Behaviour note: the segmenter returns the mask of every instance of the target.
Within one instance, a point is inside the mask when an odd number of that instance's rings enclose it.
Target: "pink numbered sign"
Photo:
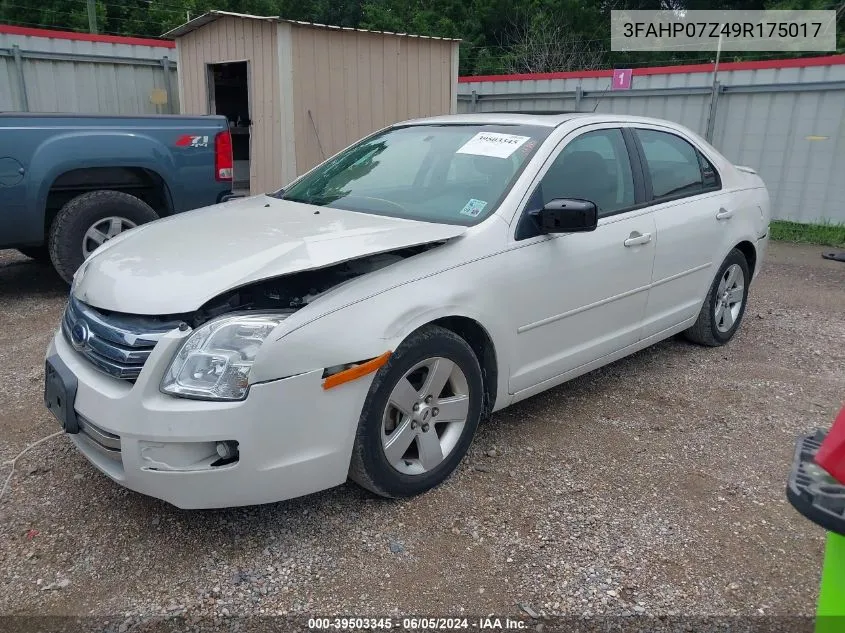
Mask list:
[[[632,69],[614,69],[612,80],[612,90],[626,90],[631,88],[632,78]]]

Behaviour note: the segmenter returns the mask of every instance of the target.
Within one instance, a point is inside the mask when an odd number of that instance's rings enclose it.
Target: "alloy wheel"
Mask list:
[[[88,229],[84,234],[82,248],[84,257],[88,258],[99,246],[126,230],[136,227],[136,224],[127,218],[115,216],[111,216],[99,220]]]
[[[417,475],[428,472],[437,467],[457,445],[468,417],[470,397],[467,378],[457,364],[447,358],[434,357],[419,362],[406,372],[396,384],[391,392],[383,414],[381,435],[383,452],[389,464],[399,472],[410,475]]]
[[[732,264],[727,268],[722,276],[717,290],[714,314],[716,326],[719,332],[725,333],[731,330],[739,316],[743,305],[745,280],[742,268],[736,264]]]

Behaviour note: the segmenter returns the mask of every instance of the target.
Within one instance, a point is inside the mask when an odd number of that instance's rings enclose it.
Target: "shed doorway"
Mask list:
[[[209,112],[213,114],[222,115],[228,119],[230,132],[232,137],[233,157],[233,191],[250,191],[250,133],[251,125],[249,101],[249,64],[246,60],[220,63],[208,64]]]

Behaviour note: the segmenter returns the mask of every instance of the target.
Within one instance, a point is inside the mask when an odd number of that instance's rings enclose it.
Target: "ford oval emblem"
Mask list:
[[[87,324],[83,322],[77,322],[72,328],[70,333],[71,335],[71,343],[75,349],[82,350],[86,345],[88,341],[90,333]]]

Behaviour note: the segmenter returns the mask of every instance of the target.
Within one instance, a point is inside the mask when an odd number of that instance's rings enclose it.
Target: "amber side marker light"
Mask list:
[[[322,387],[326,390],[357,379],[370,373],[374,372],[387,363],[391,355],[392,351],[388,351],[377,357],[349,368],[333,374],[325,378]]]

